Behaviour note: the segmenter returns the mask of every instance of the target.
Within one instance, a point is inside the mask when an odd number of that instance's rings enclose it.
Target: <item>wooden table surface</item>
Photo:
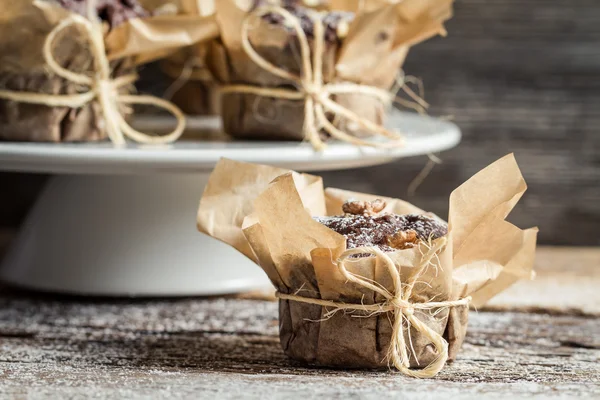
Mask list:
[[[487,308],[471,313],[467,338],[458,360],[444,369],[434,380],[411,379],[390,371],[346,371],[304,367],[287,359],[280,349],[277,331],[277,304],[266,296],[256,295],[222,298],[148,299],[92,299],[38,295],[5,289],[0,293],[0,398],[30,398],[286,398],[425,398],[434,397],[458,399],[503,398],[600,398],[600,248],[540,248],[537,262],[538,277],[535,281],[521,282],[497,298]]]

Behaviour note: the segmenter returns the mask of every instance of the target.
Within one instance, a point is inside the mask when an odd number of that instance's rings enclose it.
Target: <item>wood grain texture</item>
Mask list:
[[[483,396],[497,398],[509,395],[519,397],[567,398],[581,396],[592,398],[600,394],[600,321],[595,318],[515,313],[472,313],[467,341],[457,361],[444,369],[435,380],[419,381],[388,371],[349,371],[307,368],[287,359],[281,350],[277,333],[277,302],[228,299],[189,299],[166,301],[113,301],[53,300],[12,294],[0,297],[0,389],[5,396],[47,398],[150,398],[288,398],[292,397],[327,398],[379,398],[383,396],[405,396],[415,398],[431,395],[461,399],[471,399]]]
[[[497,297],[498,303],[471,314],[466,341],[456,362],[447,366],[435,380],[414,380],[390,371],[337,370],[306,367],[286,358],[278,343],[277,303],[260,294],[223,298],[143,299],[91,299],[37,295],[4,289],[0,293],[0,398],[131,398],[218,399],[359,398],[374,399],[399,397],[413,399],[434,397],[458,399],[499,398],[597,398],[600,393],[600,291],[584,289],[588,303],[573,304],[588,283],[597,289],[600,249],[542,248],[538,253],[538,283],[524,281],[520,290]]]

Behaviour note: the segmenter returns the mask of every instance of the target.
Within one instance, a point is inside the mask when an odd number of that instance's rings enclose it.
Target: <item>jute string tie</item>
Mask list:
[[[256,9],[248,14],[243,22],[241,30],[241,43],[244,51],[253,62],[269,73],[292,82],[296,89],[271,88],[240,84],[225,85],[220,88],[223,93],[244,93],[267,97],[304,102],[304,112],[303,135],[318,151],[326,146],[319,136],[319,132],[322,128],[333,137],[356,145],[385,148],[402,146],[404,142],[402,134],[391,131],[376,123],[358,115],[353,111],[335,102],[331,96],[343,94],[360,94],[370,96],[380,100],[384,104],[390,104],[396,96],[381,88],[349,82],[325,83],[323,77],[323,55],[325,51],[325,28],[320,16],[317,12],[309,14],[314,26],[314,44],[312,58],[308,39],[297,18],[283,8],[275,6],[265,6]],[[249,31],[252,20],[271,13],[278,14],[284,19],[284,23],[295,31],[299,42],[302,67],[300,76],[276,66],[257,53],[249,39]],[[369,141],[351,135],[337,128],[326,116],[326,112],[353,122],[372,135],[387,137],[388,141]]]
[[[414,273],[409,281],[404,284],[401,280],[399,269],[395,266],[393,260],[385,253],[376,247],[363,247],[346,250],[336,261],[337,267],[344,278],[351,282],[380,294],[386,300],[377,304],[352,304],[287,294],[278,292],[276,296],[281,299],[323,306],[332,308],[324,314],[325,319],[340,311],[359,311],[366,312],[370,316],[390,312],[394,314],[391,338],[388,355],[391,364],[402,373],[409,376],[419,378],[430,378],[435,376],[444,366],[448,358],[448,344],[444,338],[415,316],[415,310],[437,310],[469,305],[471,298],[467,297],[454,301],[412,303],[410,299],[416,281],[446,244],[446,237],[435,241],[423,255]],[[346,260],[355,254],[372,254],[385,265],[393,281],[393,293],[381,285],[348,271],[345,264]],[[437,355],[435,359],[423,369],[411,369],[409,350],[411,346],[410,326],[426,338],[434,347]],[[407,342],[404,332],[404,320],[407,324],[406,334]]]
[[[118,89],[133,83],[137,79],[137,75],[133,74],[112,78],[110,64],[106,54],[102,24],[95,14],[90,11],[94,9],[91,5],[88,9],[88,18],[73,14],[61,21],[46,37],[43,48],[43,57],[50,70],[55,74],[75,84],[89,87],[87,91],[81,93],[64,95],[4,90],[0,90],[0,98],[25,103],[44,105],[50,107],[61,107],[80,108],[96,100],[100,106],[106,125],[106,133],[115,146],[123,146],[127,137],[137,142],[147,144],[161,144],[173,142],[181,136],[185,127],[185,117],[179,108],[169,102],[154,96],[121,94]],[[58,35],[67,28],[76,25],[82,27],[89,45],[94,62],[94,72],[92,76],[74,72],[64,68],[57,62],[53,55],[53,45]],[[138,105],[152,105],[170,112],[177,120],[176,127],[170,133],[160,136],[153,136],[133,129],[125,120],[120,111],[119,104]]]

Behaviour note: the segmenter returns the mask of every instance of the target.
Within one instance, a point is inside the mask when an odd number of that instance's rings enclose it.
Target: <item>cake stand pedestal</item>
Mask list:
[[[266,164],[304,171],[341,169],[381,164],[398,158],[441,151],[455,146],[460,140],[460,130],[451,123],[417,115],[395,112],[389,125],[407,134],[406,147],[391,150],[361,149],[343,143],[331,143],[325,151],[316,154],[307,143],[283,142],[232,142],[182,141],[170,146],[154,147],[137,146],[115,149],[108,143],[62,144],[20,143],[0,143],[0,170],[54,174],[37,201],[0,266],[0,280],[25,288],[64,293],[109,296],[167,296],[214,295],[264,288],[270,285],[263,271],[230,247],[198,232],[195,223],[197,206],[211,170],[221,157]],[[192,120],[191,126],[211,127],[217,120]],[[156,126],[162,121],[146,120],[142,124]]]

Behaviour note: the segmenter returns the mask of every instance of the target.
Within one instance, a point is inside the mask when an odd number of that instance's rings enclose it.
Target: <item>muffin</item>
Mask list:
[[[81,86],[49,72],[42,54],[42,49],[47,36],[57,24],[30,4],[24,11],[9,19],[0,19],[0,89],[18,92],[29,92],[53,95],[64,95],[81,93]],[[93,100],[79,108],[55,107],[4,99],[0,98],[0,140],[16,141],[63,142],[98,141],[106,138],[104,119],[98,102]],[[86,73],[92,71],[94,63],[85,34],[76,26],[71,26],[60,33],[54,43],[52,53],[58,64],[75,73]],[[98,16],[106,27],[106,34],[116,27],[133,18],[144,17],[150,15],[134,0],[98,0],[95,5]],[[57,4],[69,11],[85,16],[87,12],[87,2],[75,0],[59,0]],[[116,78],[134,72],[127,59],[111,62],[112,76]],[[2,32],[8,32],[17,24],[23,27],[19,35],[2,35]],[[131,93],[133,88],[127,86],[120,88],[120,93]],[[123,115],[127,115],[127,108],[122,108]]]
[[[518,280],[530,276],[534,261],[537,228],[521,230],[504,219],[527,188],[513,156],[509,155],[484,169],[452,192],[449,199],[449,224],[401,199],[385,198],[333,188],[324,189],[321,178],[266,166],[221,159],[211,175],[200,202],[197,221],[199,230],[234,247],[263,269],[276,289],[279,300],[279,336],[283,352],[295,361],[305,364],[349,369],[356,368],[382,369],[392,366],[404,374],[415,377],[432,377],[440,371],[446,362],[455,359],[466,334],[469,303],[479,307]]]
[[[303,130],[304,118],[304,101],[268,97],[250,93],[240,93],[224,91],[221,98],[221,107],[223,127],[225,132],[236,139],[283,140],[301,141],[305,139]],[[278,13],[267,13],[260,18],[260,22],[249,32],[249,39],[257,53],[268,61],[282,69],[297,75],[302,75],[297,34]],[[335,79],[335,71],[336,57],[349,26],[354,17],[354,12],[330,11],[321,16],[325,30],[325,47],[323,55],[323,78],[326,83]],[[227,83],[276,88],[295,89],[290,81],[274,75],[258,66],[245,55],[232,51],[227,51],[231,62],[231,70]],[[312,50],[314,42],[314,20],[316,11],[291,2],[283,7],[297,18]],[[265,4],[259,1],[255,7],[259,8]],[[322,138],[327,138],[326,134],[322,131]]]
[[[450,17],[452,0],[429,1],[409,0],[398,2],[375,2],[367,4],[348,2],[257,1],[248,9],[233,0],[223,0],[216,3],[216,18],[220,25],[221,39],[211,42],[207,64],[212,74],[221,85],[221,113],[225,132],[237,139],[308,141],[318,150],[324,149],[324,142],[331,136],[353,144],[380,147],[403,146],[403,135],[384,128],[386,111],[393,103],[395,93],[391,93],[410,47],[438,33],[444,33],[443,22]],[[316,65],[314,55],[316,44],[322,44],[322,64]],[[321,21],[324,30],[321,38],[315,38],[315,21]],[[308,46],[310,54],[302,56],[302,42]],[[278,72],[264,65],[265,61],[276,67]],[[320,74],[323,80],[314,78]]]
[[[426,215],[414,214],[399,215],[391,213],[379,213],[385,208],[386,204],[383,200],[375,200],[374,202],[350,200],[343,204],[344,215],[338,216],[314,217],[316,221],[342,235],[346,238],[346,247],[350,249],[361,247],[376,247],[385,252],[391,252],[397,250],[412,248],[422,241],[432,241],[448,234],[447,224],[440,220]]]

